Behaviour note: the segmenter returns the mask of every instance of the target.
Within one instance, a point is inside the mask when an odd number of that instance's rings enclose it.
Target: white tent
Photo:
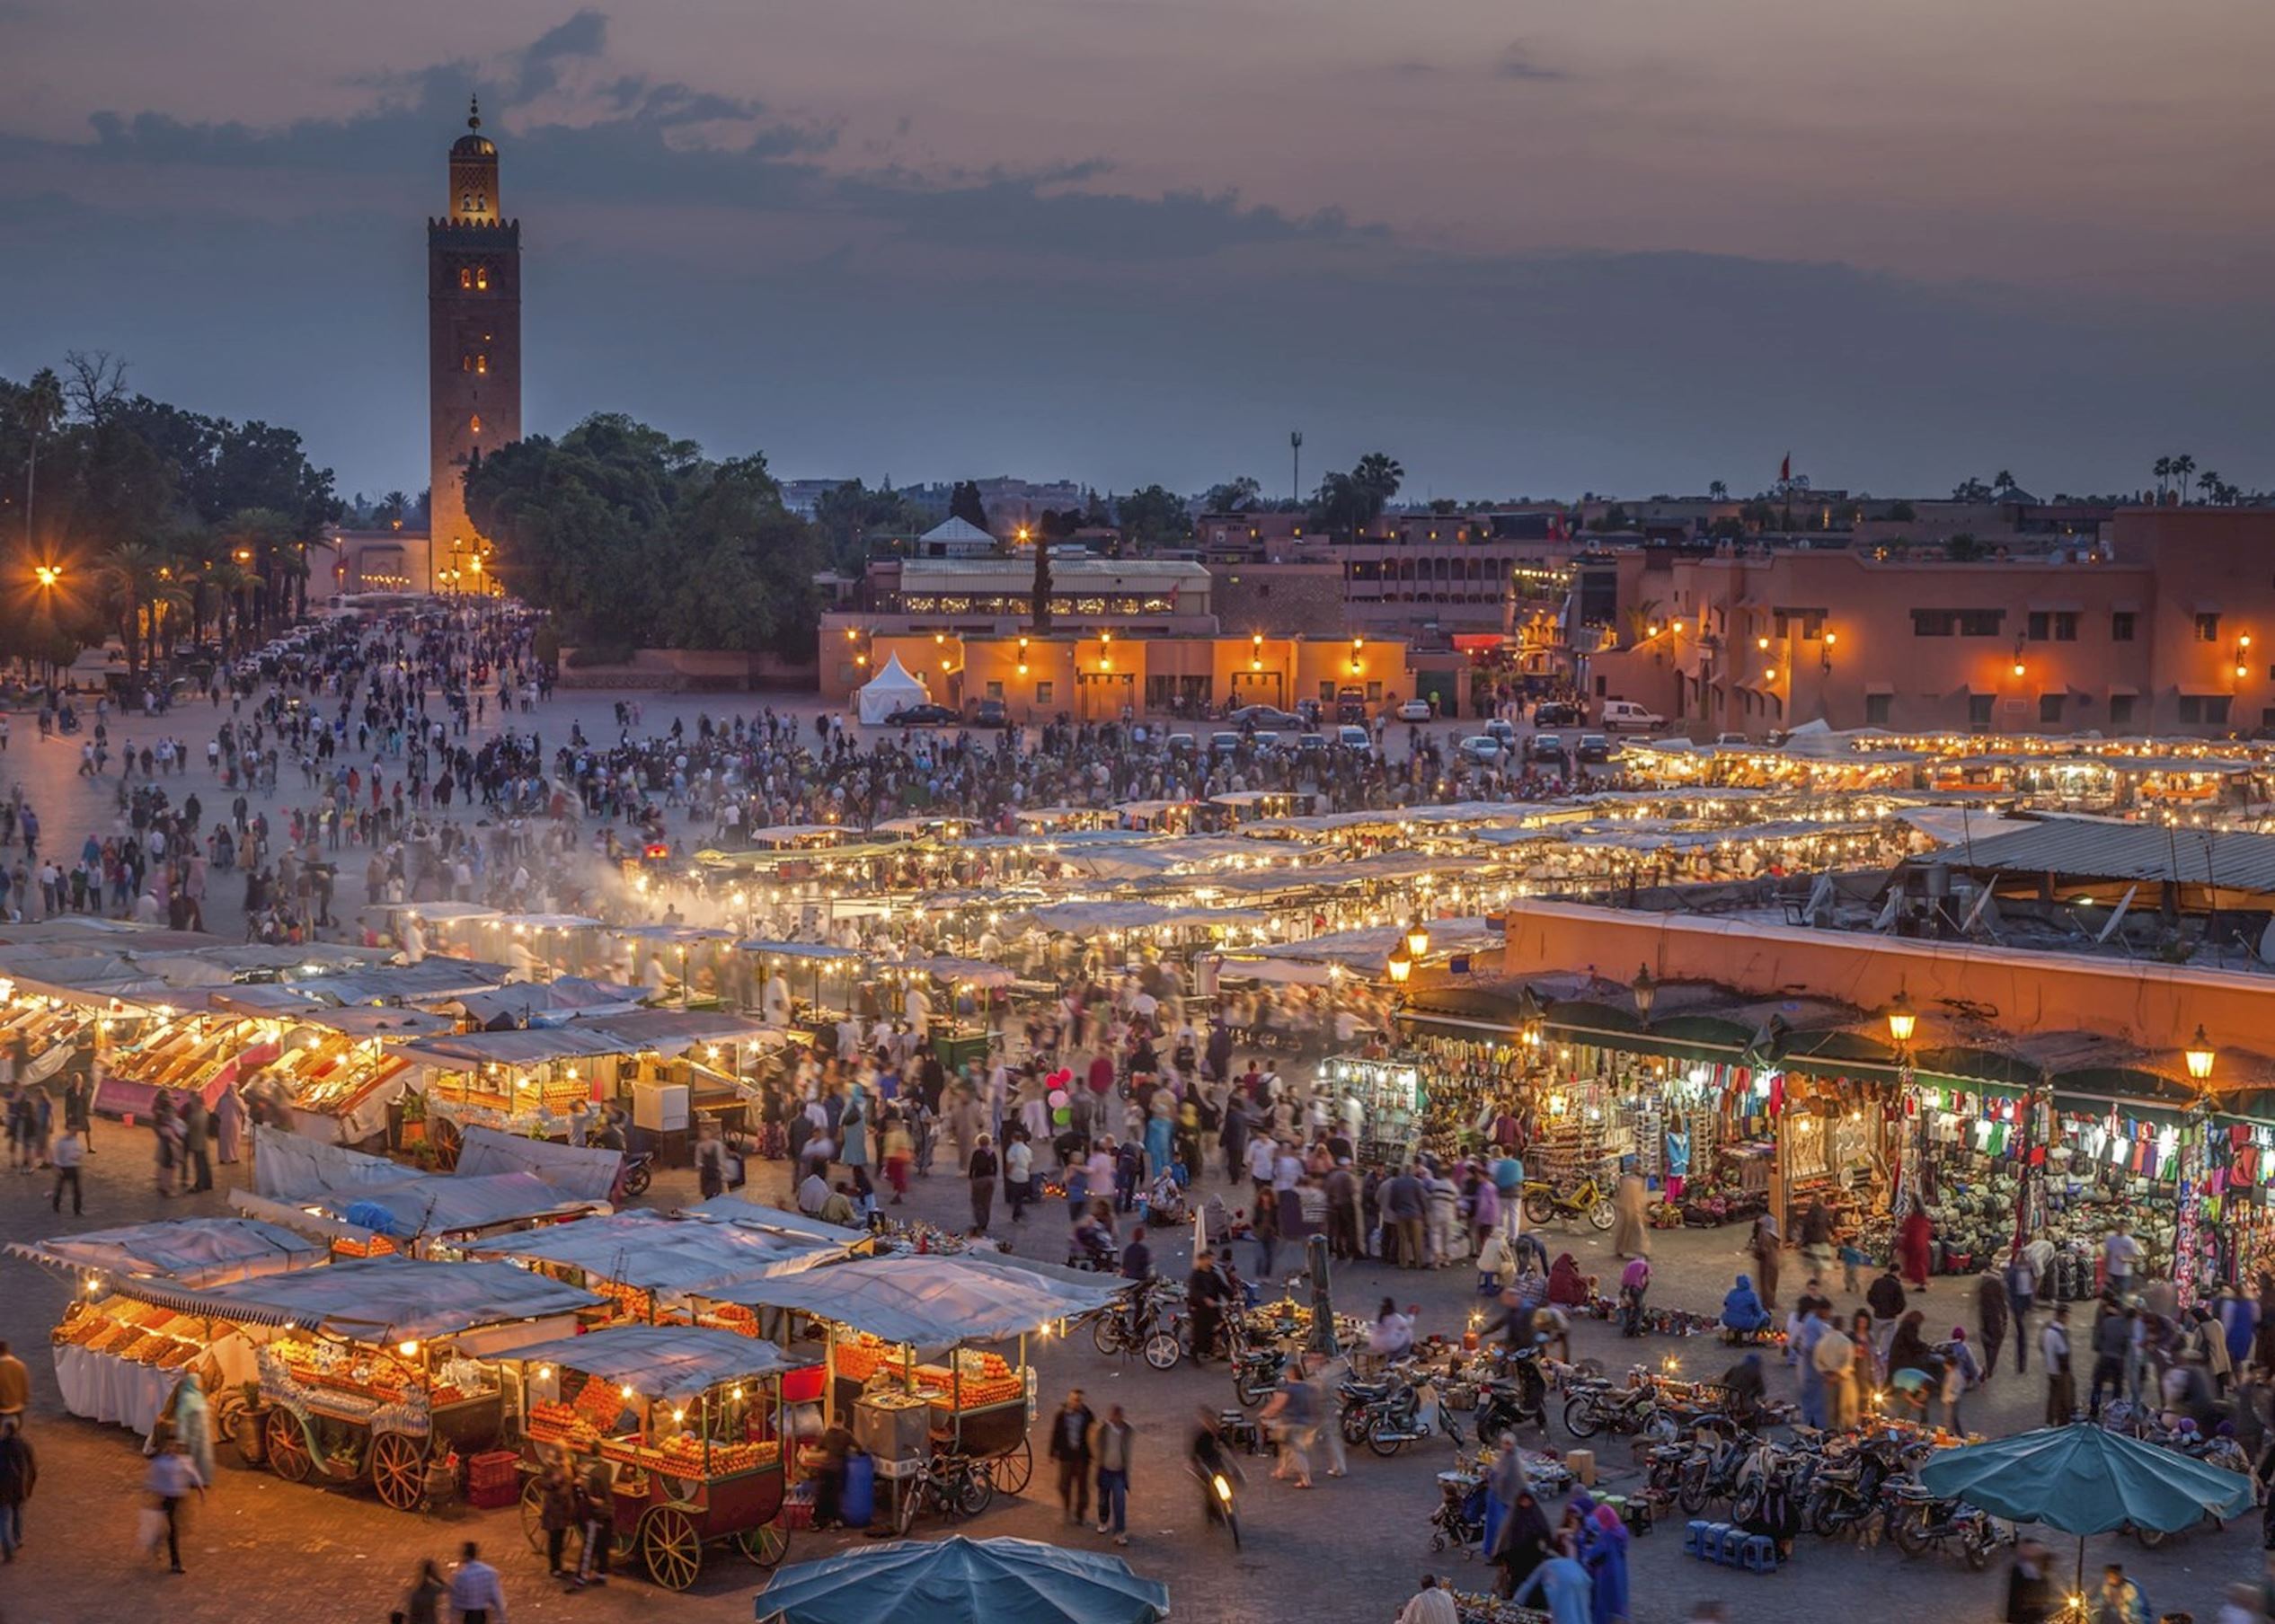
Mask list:
[[[863,726],[882,724],[888,717],[903,709],[929,702],[930,696],[924,684],[907,672],[895,654],[875,677],[855,693],[858,719]]]

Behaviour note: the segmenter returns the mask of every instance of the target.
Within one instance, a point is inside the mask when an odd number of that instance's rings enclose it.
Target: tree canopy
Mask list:
[[[469,470],[466,485],[468,514],[500,547],[501,563],[521,597],[557,616],[565,640],[615,656],[642,646],[754,650],[810,645],[820,604],[811,578],[829,561],[821,536],[783,505],[780,490],[760,454],[711,461],[694,445],[618,414],[598,414],[554,440],[537,436],[500,448]]]

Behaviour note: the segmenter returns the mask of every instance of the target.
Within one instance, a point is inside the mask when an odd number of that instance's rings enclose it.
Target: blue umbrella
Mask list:
[[[1120,1558],[1009,1537],[976,1540],[955,1537],[936,1542],[898,1541],[780,1569],[755,1600],[757,1624],[1156,1624],[1170,1614],[1167,1586],[1137,1577]]]
[[[1959,1499],[2010,1520],[2034,1522],[2082,1536],[2130,1526],[2162,1532],[2180,1531],[2209,1516],[2238,1516],[2254,1502],[2251,1478],[2084,1422],[1944,1452],[1927,1462],[1918,1473],[1921,1484],[1935,1496]]]

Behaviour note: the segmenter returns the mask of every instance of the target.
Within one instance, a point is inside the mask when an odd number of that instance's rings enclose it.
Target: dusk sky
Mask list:
[[[778,474],[927,480],[1002,473],[1193,490],[1243,472],[1285,494],[1289,428],[1304,429],[1306,480],[1379,447],[1403,459],[1415,497],[1759,489],[1787,450],[1819,486],[1930,492],[2005,468],[2035,491],[2138,489],[2156,453],[2182,451],[2244,486],[2275,485],[2267,378],[2275,371],[2275,112],[2261,82],[2275,51],[2275,10],[2260,0],[630,0],[580,12],[569,1],[0,0],[0,374],[18,377],[76,346],[124,353],[135,387],[194,408],[292,424],[350,493],[425,482],[423,216],[443,207],[445,153],[477,87],[525,243],[527,428],[556,433],[594,410],[624,410],[722,454],[763,449]]]

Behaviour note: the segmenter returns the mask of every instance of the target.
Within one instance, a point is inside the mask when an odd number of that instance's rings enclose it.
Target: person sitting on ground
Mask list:
[[[1590,1294],[1589,1280],[1580,1272],[1574,1256],[1567,1251],[1557,1257],[1548,1276],[1547,1299],[1551,1303],[1566,1307],[1580,1307],[1587,1305]]]
[[[1764,1306],[1749,1275],[1741,1273],[1736,1276],[1734,1287],[1725,1296],[1721,1320],[1726,1329],[1737,1335],[1752,1335],[1768,1327],[1773,1318]]]

